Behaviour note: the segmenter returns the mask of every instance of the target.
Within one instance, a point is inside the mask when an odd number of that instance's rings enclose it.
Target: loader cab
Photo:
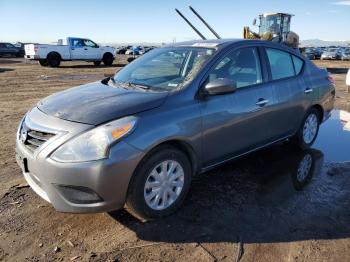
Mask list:
[[[290,32],[290,24],[292,15],[291,14],[281,13],[266,13],[268,14],[263,14],[259,15],[260,24],[259,25],[259,35],[262,36],[265,34],[270,33],[275,37],[279,36],[283,38]]]

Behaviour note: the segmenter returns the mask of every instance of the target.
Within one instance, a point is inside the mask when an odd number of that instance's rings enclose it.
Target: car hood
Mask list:
[[[165,101],[168,93],[163,91],[159,93],[147,91],[141,91],[106,85],[101,82],[96,82],[89,84],[83,85],[54,94],[40,101],[37,106],[42,112],[65,120],[94,125],[97,125],[123,117],[158,107]]]

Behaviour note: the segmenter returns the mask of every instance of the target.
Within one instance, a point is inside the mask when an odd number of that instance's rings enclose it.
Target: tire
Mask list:
[[[46,67],[48,66],[48,63],[46,59],[44,60],[39,60],[38,62],[41,66]]]
[[[114,58],[112,54],[111,53],[107,53],[105,54],[104,55],[102,60],[104,64],[104,65],[109,66],[111,66],[113,64]]]
[[[316,139],[318,134],[320,122],[320,114],[318,110],[314,108],[311,108],[306,114],[299,129],[296,134],[293,138],[294,143],[299,147],[304,150],[310,148]],[[309,134],[307,131],[308,126],[306,126],[309,122],[309,126],[311,129]]]
[[[127,60],[127,62],[131,63],[131,62],[137,58],[134,57],[128,57]]]
[[[49,53],[47,57],[47,61],[49,66],[52,67],[59,67],[61,60],[61,58],[59,54],[57,53]]]
[[[136,217],[144,221],[161,218],[169,215],[175,212],[182,204],[189,190],[191,182],[191,165],[186,155],[177,149],[170,146],[161,146],[152,151],[139,165],[134,174],[129,185],[126,203],[127,210]],[[175,167],[171,175],[167,174],[165,179],[170,179],[169,181],[163,180],[162,171],[165,167],[168,173],[172,163]],[[146,184],[147,180],[151,186],[152,183],[164,183],[165,186],[155,186],[146,188]],[[182,184],[182,188],[174,186],[171,188],[172,183]],[[156,177],[162,182],[157,182]],[[163,201],[164,195],[167,200]],[[166,185],[170,184],[170,188]],[[161,189],[165,187],[165,191]],[[173,198],[169,197],[173,194]],[[146,200],[147,195],[149,200]],[[158,194],[154,192],[159,192]]]
[[[296,169],[292,171],[292,182],[294,186],[294,187],[297,191],[301,191],[311,180],[314,174],[315,170],[315,158],[313,152],[312,154],[312,149],[303,151],[302,150],[303,154],[299,156],[298,162],[296,166],[297,167]]]
[[[95,66],[99,66],[101,63],[101,61],[95,61],[93,62]]]

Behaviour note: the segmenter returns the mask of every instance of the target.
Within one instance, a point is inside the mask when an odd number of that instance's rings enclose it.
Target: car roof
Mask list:
[[[181,47],[185,46],[189,47],[192,46],[214,48],[218,48],[242,41],[242,39],[209,39],[207,40],[194,40],[182,42],[174,43],[167,45],[168,46],[177,47]]]
[[[226,47],[236,45],[253,44],[257,46],[268,46],[272,48],[276,47],[274,48],[284,49],[289,52],[298,53],[295,49],[289,47],[283,44],[270,41],[255,39],[212,39],[208,40],[195,40],[183,42],[174,43],[164,46],[167,47],[200,47],[209,48],[222,49]]]

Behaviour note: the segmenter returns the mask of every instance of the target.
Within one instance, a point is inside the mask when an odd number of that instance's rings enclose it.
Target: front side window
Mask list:
[[[88,47],[91,47],[96,48],[97,47],[97,43],[96,45],[93,41],[87,39],[85,40],[84,41],[84,45]]]
[[[120,70],[114,77],[114,82],[127,83],[129,86],[136,85],[159,91],[170,91],[177,90],[181,88],[195,77],[205,63],[212,57],[215,52],[215,49],[194,47],[177,47],[173,48],[163,48],[155,49],[138,58],[132,63]]]
[[[262,77],[259,57],[257,49],[248,47],[237,50],[230,53],[220,60],[214,68],[209,75],[209,81],[220,78],[226,78],[231,80],[235,82],[238,89],[239,88],[254,85],[262,83]]]
[[[286,52],[279,50],[270,48],[266,48],[266,50],[271,70],[272,78],[272,80],[276,80],[290,77],[295,75],[294,70],[293,63],[291,55],[287,52]]]
[[[7,43],[6,46],[8,48],[15,48],[15,46],[9,43]]]
[[[303,61],[303,60],[293,55],[292,54],[293,64],[294,62],[295,73],[296,75],[300,74],[301,71],[303,67],[304,62]]]

